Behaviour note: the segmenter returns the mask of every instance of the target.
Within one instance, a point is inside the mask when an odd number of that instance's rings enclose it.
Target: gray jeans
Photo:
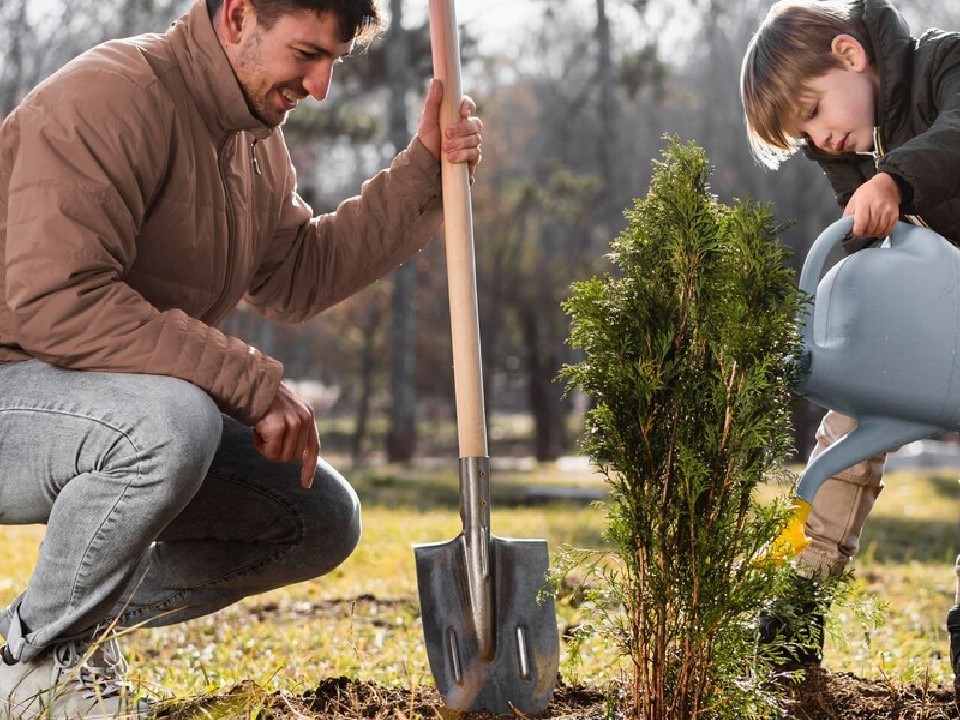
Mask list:
[[[162,376],[68,371],[33,361],[0,366],[0,524],[45,523],[47,527],[37,565],[26,589],[0,615],[0,629],[15,657],[27,661],[56,641],[86,637],[105,622],[117,617],[120,625],[165,625],[205,615],[244,597],[326,574],[342,562],[355,548],[360,536],[360,507],[355,491],[334,469],[321,460],[312,490],[301,489],[298,464],[274,464],[261,457],[253,445],[252,430],[221,414],[207,393],[186,382]]]

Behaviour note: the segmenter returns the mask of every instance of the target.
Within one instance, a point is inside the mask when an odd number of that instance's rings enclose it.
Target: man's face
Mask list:
[[[868,61],[866,52],[856,40],[844,35],[834,39],[834,53],[841,65],[807,83],[808,92],[801,98],[799,110],[799,130],[821,151],[832,154],[847,152],[864,152],[873,150],[873,131],[876,120],[876,97],[878,89],[877,74]]]
[[[318,14],[306,9],[281,15],[269,30],[257,23],[255,16],[246,20],[245,25],[231,56],[231,62],[252,113],[267,126],[276,127],[283,123],[289,111],[296,107],[299,100],[309,95],[319,101],[325,98],[329,89],[334,64],[350,53],[353,43],[339,40],[339,22],[337,16],[330,12]]]

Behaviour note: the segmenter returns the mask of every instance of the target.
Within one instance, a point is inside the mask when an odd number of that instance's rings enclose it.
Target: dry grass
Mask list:
[[[416,580],[411,543],[450,539],[460,531],[457,510],[445,507],[419,509],[376,505],[376,492],[361,486],[365,498],[364,535],[360,548],[341,568],[325,578],[254,597],[204,619],[167,628],[135,631],[126,645],[139,679],[163,694],[181,697],[222,691],[251,680],[263,691],[238,691],[230,702],[263,703],[264,691],[282,691],[269,703],[304,694],[326,678],[346,676],[413,691],[433,685],[424,650],[416,598]],[[891,474],[864,537],[864,550],[857,565],[859,605],[866,608],[887,606],[879,628],[849,607],[835,609],[831,621],[836,637],[829,637],[825,664],[831,670],[852,672],[867,678],[912,681],[925,678],[936,683],[951,679],[943,621],[954,600],[953,557],[960,547],[956,529],[960,500],[953,478],[916,474]],[[548,538],[552,552],[564,544],[596,547],[603,522],[602,512],[592,507],[551,506],[494,509],[494,533],[504,536]],[[0,527],[4,558],[0,579],[0,603],[10,601],[29,579],[43,527]],[[586,646],[583,666],[565,668],[564,680],[600,686],[617,676],[611,650],[599,639]],[[561,606],[561,629],[577,621],[575,608]],[[201,714],[213,717],[230,717],[208,709]]]

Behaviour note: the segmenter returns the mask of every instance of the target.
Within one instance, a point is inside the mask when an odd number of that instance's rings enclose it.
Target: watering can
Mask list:
[[[793,502],[795,510],[786,528],[772,546],[774,555],[792,558],[810,544],[803,531],[814,496],[827,479],[857,463],[910,442],[960,428],[960,250],[931,229],[900,222],[880,246],[866,248],[842,259],[820,279],[830,252],[851,232],[854,218],[847,216],[827,227],[811,247],[801,272],[800,289],[813,299],[801,315],[800,393],[819,405],[855,418],[858,426],[815,458],[803,472]]]

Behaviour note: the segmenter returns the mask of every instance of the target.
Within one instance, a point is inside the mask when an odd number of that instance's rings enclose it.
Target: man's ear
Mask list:
[[[865,71],[869,66],[869,57],[865,47],[853,36],[846,34],[841,34],[834,37],[831,43],[831,51],[841,62],[844,68],[850,69],[859,72]]]
[[[214,18],[215,28],[222,41],[232,44],[238,43],[246,33],[251,32],[255,19],[255,10],[250,0],[223,0],[220,11]]]

